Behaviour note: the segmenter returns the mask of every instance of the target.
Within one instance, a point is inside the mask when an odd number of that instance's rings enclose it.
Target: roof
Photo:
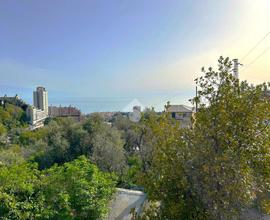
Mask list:
[[[181,113],[191,112],[189,113],[193,112],[193,108],[188,106],[182,105],[170,105],[167,109],[166,111],[169,112],[183,112]]]

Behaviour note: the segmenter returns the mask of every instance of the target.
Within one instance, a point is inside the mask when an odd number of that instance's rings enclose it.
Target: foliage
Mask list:
[[[36,130],[32,131],[27,129],[22,130],[20,134],[19,135],[19,143],[25,146],[28,146],[33,144],[37,141],[45,138],[48,134],[48,129],[44,128],[43,128]]]
[[[89,163],[85,157],[80,157],[79,159],[66,163],[62,166],[55,166],[43,172],[44,176],[42,180],[46,186],[43,191],[47,205],[53,209],[51,215],[57,219],[99,219],[106,214],[108,210],[107,205],[114,191],[115,176],[100,172],[97,167]]]
[[[157,120],[152,120],[148,121],[151,128],[152,132],[156,138],[155,142],[155,146],[152,157],[151,165],[149,169],[140,175],[140,182],[145,188],[148,194],[150,202],[161,202],[160,207],[158,207],[154,210],[146,210],[149,212],[146,214],[151,216],[155,219],[200,219],[202,211],[197,208],[201,206],[201,202],[192,192],[190,188],[191,187],[186,168],[189,157],[189,149],[186,143],[186,133],[180,128],[179,124],[175,124],[168,115],[163,115]]]
[[[142,166],[142,162],[139,157],[134,155],[135,156],[132,156],[128,157],[127,166],[126,172],[122,175],[120,175],[119,180],[119,185],[121,188],[132,189],[140,189],[142,188],[138,186],[138,182],[139,174],[141,170]]]
[[[142,219],[226,219],[237,218],[243,210],[253,206],[266,213],[270,213],[270,156],[270,102],[265,95],[269,88],[267,84],[253,86],[240,81],[231,75],[232,65],[230,60],[221,57],[218,62],[218,71],[201,69],[204,75],[196,80],[199,95],[191,101],[198,106],[192,128],[182,130],[178,123],[166,114],[157,114],[151,109],[144,112],[139,122],[133,122],[124,114],[119,113],[112,117],[109,124],[99,113],[92,114],[83,122],[77,123],[67,118],[47,119],[44,128],[33,131],[28,130],[25,126],[25,113],[22,109],[12,105],[0,108],[0,214],[3,219],[100,219],[107,212],[107,205],[116,184],[115,174],[118,176],[118,187],[137,188],[141,184],[148,194],[151,204]],[[102,172],[114,173],[110,175]],[[139,217],[134,214],[134,219]]]
[[[197,102],[199,108],[192,129],[183,131],[172,125],[166,118],[153,123],[152,129],[157,139],[150,169],[142,176],[142,182],[149,194],[150,200],[161,202],[158,211],[159,218],[164,219],[230,219],[237,216],[245,209],[249,208],[256,199],[260,202],[260,198],[269,193],[270,178],[270,128],[268,122],[270,115],[270,101],[263,95],[268,88],[266,84],[255,86],[250,85],[246,82],[240,82],[230,74],[231,68],[231,62],[221,57],[219,61],[219,70],[215,71],[211,68],[207,71],[203,70],[204,76],[196,80],[199,87],[198,97],[194,98],[193,103]],[[264,210],[269,203],[263,200]]]
[[[7,148],[4,148],[0,150],[0,165],[7,165],[20,164],[24,162],[23,148],[17,145],[12,145]]]
[[[219,69],[216,73],[211,67],[208,71],[203,70],[205,76],[197,79],[197,83],[200,88],[198,99],[199,112],[197,113],[195,125],[190,146],[193,157],[193,165],[194,169],[189,171],[194,183],[194,190],[202,200],[205,208],[211,212],[211,217],[215,219],[228,218],[239,213],[244,209],[248,207],[252,202],[261,192],[266,193],[269,191],[270,163],[269,159],[270,147],[270,127],[265,123],[270,117],[270,104],[268,99],[263,95],[268,88],[266,84],[255,86],[250,85],[246,82],[241,82],[229,73],[232,65],[228,58],[225,59],[221,57],[219,60]]]
[[[99,219],[107,213],[107,206],[114,191],[115,181],[115,176],[100,172],[97,167],[93,165],[83,156],[78,159],[60,166],[54,166],[49,169],[43,171],[39,171],[36,164],[26,163],[20,165],[6,166],[0,167],[0,215],[2,219]]]
[[[0,213],[1,219],[35,219],[39,217],[42,211],[41,209],[43,206],[43,200],[40,191],[40,175],[35,164],[30,164],[24,163],[24,164],[9,166],[10,167],[4,166],[0,167]]]
[[[107,124],[101,116],[101,115],[96,113],[91,115],[83,125],[83,129],[87,132],[88,142],[91,147],[91,151],[87,154],[89,157],[101,170],[111,172],[116,172],[119,176],[124,172],[125,168],[126,159],[124,154],[123,143],[121,137],[121,133],[116,129]]]
[[[25,125],[26,123],[26,113],[21,108],[11,104],[6,104],[6,107],[4,107],[0,106],[0,124],[3,124],[7,130],[15,127],[21,127]]]

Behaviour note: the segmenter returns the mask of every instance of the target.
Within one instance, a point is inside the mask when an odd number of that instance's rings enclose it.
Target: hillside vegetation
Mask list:
[[[4,219],[102,219],[108,211],[108,204],[116,187],[145,190],[151,205],[140,218],[134,215],[134,219],[225,219],[238,218],[244,210],[253,207],[263,213],[270,213],[269,186],[270,188],[270,101],[265,95],[269,89],[269,85],[265,84],[255,86],[240,81],[231,75],[232,65],[230,60],[221,57],[218,62],[218,70],[202,69],[203,76],[197,79],[198,96],[191,100],[193,105],[197,104],[198,108],[190,128],[181,129],[178,122],[165,113],[157,115],[151,108],[144,111],[139,122],[132,122],[126,115],[119,113],[108,119],[97,113],[92,114],[82,122],[77,122],[67,118],[48,119],[44,127],[31,132],[27,127],[23,110],[15,106],[0,107],[0,216]]]

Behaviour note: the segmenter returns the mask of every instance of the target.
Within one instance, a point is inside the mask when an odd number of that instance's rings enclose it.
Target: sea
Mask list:
[[[139,96],[135,97],[127,96],[118,97],[120,96],[104,97],[94,97],[68,96],[62,93],[50,92],[49,90],[48,98],[49,106],[72,106],[80,109],[82,113],[86,114],[96,112],[131,112],[134,106],[141,106],[142,111],[146,108],[153,108],[157,111],[163,111],[168,100],[172,104],[182,104],[190,106],[190,102],[188,101],[193,94],[189,94],[181,92],[158,94],[145,94],[145,96]],[[0,85],[0,96],[4,96],[5,94],[8,96],[14,96],[17,94],[28,104],[33,104],[33,93],[31,88],[26,89],[14,87],[15,88]]]
[[[155,111],[162,111],[166,102],[158,98],[146,98],[142,97],[138,98],[130,97],[76,97],[69,97],[67,98],[49,98],[49,105],[56,106],[73,106],[81,110],[85,114],[89,113],[98,112],[131,112],[134,106],[140,106],[143,111],[146,108],[150,108],[154,107]]]
[[[149,108],[154,108],[155,111],[163,111],[168,100],[172,104],[182,104],[190,106],[191,105],[187,97],[179,96],[173,96],[175,97],[169,96],[159,96],[155,97],[151,96],[152,97],[75,97],[59,98],[49,97],[49,105],[56,106],[73,106],[81,110],[82,113],[86,114],[96,112],[131,112],[134,106],[140,106],[142,110]]]

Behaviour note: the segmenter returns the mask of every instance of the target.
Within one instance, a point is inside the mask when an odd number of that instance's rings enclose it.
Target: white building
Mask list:
[[[48,94],[45,88],[43,87],[37,87],[36,91],[33,92],[33,96],[34,106],[35,108],[40,109],[44,111],[45,111],[46,115],[48,115]]]
[[[42,127],[44,126],[44,122],[47,117],[46,112],[40,109],[38,109],[34,107],[29,105],[26,112],[27,112],[27,116],[29,117],[30,121],[30,129],[32,130],[37,128]]]
[[[28,117],[30,121],[30,128],[31,130],[44,126],[44,122],[45,120],[48,116],[48,94],[45,88],[43,87],[37,87],[36,91],[33,92],[33,101],[34,106],[29,105],[26,111]]]

